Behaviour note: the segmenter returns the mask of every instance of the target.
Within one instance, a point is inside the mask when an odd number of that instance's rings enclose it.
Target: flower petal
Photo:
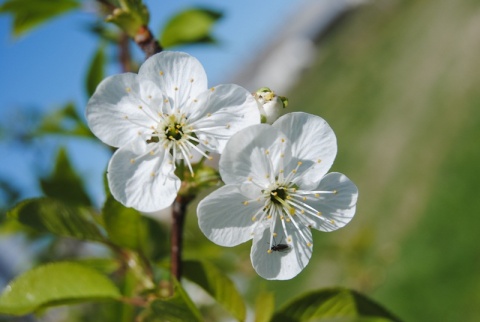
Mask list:
[[[324,191],[336,191],[336,194],[320,194],[320,198],[310,199],[310,198],[305,202],[312,207],[321,212],[321,217],[309,216],[308,218],[312,219],[312,227],[321,231],[333,231],[343,227],[351,221],[355,213],[358,194],[358,190],[354,183],[341,173],[332,172],[326,175],[321,181],[315,190]]]
[[[301,112],[295,112],[286,114],[278,119],[273,126],[280,130],[290,139],[292,146],[292,160],[293,162],[310,160],[311,164],[316,163],[301,180],[305,181],[305,185],[313,182],[317,182],[327,173],[334,161],[337,151],[337,146],[335,134],[325,120],[318,116]]]
[[[115,147],[119,147],[135,139],[141,138],[143,134],[147,134],[150,130],[150,126],[156,126],[155,120],[150,117],[151,113],[148,108],[148,104],[142,99],[142,95],[147,92],[153,95],[161,95],[158,89],[151,84],[143,84],[146,86],[140,86],[137,75],[132,73],[124,73],[126,74],[115,75],[107,78],[100,83],[87,105],[86,116],[89,127],[96,136],[105,143]],[[147,87],[146,91],[141,87]]]
[[[298,230],[292,225],[286,225],[288,233],[290,234],[291,240],[290,244],[280,237],[283,241],[279,242],[277,237],[278,244],[283,243],[288,244],[289,248],[283,251],[273,251],[269,254],[268,250],[273,246],[270,243],[270,234],[269,225],[264,224],[255,230],[251,252],[251,258],[252,264],[256,272],[262,277],[269,280],[285,280],[290,279],[296,276],[305,268],[309,261],[312,254],[312,245],[308,246]],[[298,226],[302,231],[303,235],[311,242],[312,238],[310,229],[302,225]]]
[[[199,226],[203,233],[212,241],[217,244],[230,247],[240,244],[252,238],[252,226],[256,223],[251,219],[258,211],[262,209],[263,205],[256,202],[245,204],[244,203],[248,198],[243,195],[239,185],[226,185],[216,190],[201,201],[198,206],[197,211]]]
[[[185,105],[190,97],[195,97],[207,90],[207,77],[204,69],[200,62],[194,57],[182,52],[171,52],[165,51],[152,56],[143,63],[139,71],[139,77],[142,79],[147,79],[154,82],[168,98],[173,104],[175,108],[182,109]]]
[[[260,116],[257,103],[252,95],[245,88],[232,84],[227,85],[220,85],[202,93],[190,102],[186,111],[189,115],[189,120],[196,131],[194,132],[210,150],[215,152],[222,153],[226,143],[231,136],[237,132],[251,125],[260,124]],[[205,144],[205,140],[217,144]]]
[[[281,168],[283,168],[283,163],[288,163],[291,157],[289,143],[282,132],[267,124],[257,124],[249,127],[233,135],[227,144],[219,161],[219,168],[222,179],[225,183],[230,184],[247,182],[251,179],[262,186],[267,187]]]
[[[180,180],[172,174],[173,168],[168,159],[171,156],[162,149],[154,151],[153,155],[149,152],[157,145],[140,141],[130,143],[122,147],[115,152],[110,161],[108,167],[108,180],[110,189],[113,196],[120,202],[127,207],[132,207],[140,211],[147,212],[157,211],[166,208],[172,204],[180,187]]]

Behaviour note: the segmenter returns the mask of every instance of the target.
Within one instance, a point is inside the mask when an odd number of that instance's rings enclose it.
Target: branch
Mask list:
[[[179,282],[182,274],[182,258],[183,236],[183,230],[186,214],[188,204],[194,199],[193,196],[185,196],[179,195],[176,199],[172,206],[172,221],[171,244],[171,273]],[[173,283],[170,291],[173,293]]]
[[[134,40],[146,55],[146,59],[153,55],[162,51],[163,49],[153,35],[147,26],[142,26],[138,31],[134,38]]]

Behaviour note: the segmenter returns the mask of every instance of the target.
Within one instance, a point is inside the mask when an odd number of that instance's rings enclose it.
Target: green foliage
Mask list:
[[[105,76],[105,65],[106,63],[105,50],[103,45],[100,45],[98,49],[92,58],[87,74],[85,82],[86,90],[88,97],[92,96],[98,84],[102,81]]]
[[[42,232],[49,232],[59,236],[68,237],[72,237],[84,240],[103,241],[104,237],[99,229],[92,220],[94,215],[89,209],[79,206],[69,205],[57,200],[50,198],[27,199],[18,204],[7,213],[9,217],[17,220],[23,224]]]
[[[183,272],[185,277],[200,286],[220,304],[226,308],[235,318],[241,321],[245,320],[246,314],[246,309],[245,304],[241,295],[236,288],[233,282],[220,270],[213,265],[205,261],[188,260],[183,262]]]
[[[103,299],[119,299],[121,295],[113,283],[103,275],[93,269],[75,263],[67,262],[61,262],[43,265],[28,271],[17,278],[8,285],[0,297],[0,313],[15,315],[22,315],[34,312],[43,308],[75,302],[88,301]]]
[[[257,296],[255,303],[255,322],[269,322],[274,312],[275,306],[275,298],[273,292],[260,292]]]
[[[141,28],[148,25],[149,21],[149,12],[147,8],[143,3],[142,0],[119,0],[118,2],[120,6],[119,8],[115,9],[111,15],[107,17],[107,21],[113,23],[117,25],[128,34],[131,38],[135,38]]]
[[[203,321],[200,313],[185,291],[177,281],[174,281],[174,296],[167,299],[157,299],[151,302],[149,308],[142,313],[141,321],[146,322],[162,322],[166,321],[175,322],[185,322],[183,321],[199,322]]]
[[[187,44],[213,43],[216,41],[210,33],[213,26],[222,16],[222,13],[208,9],[200,8],[193,8],[181,12],[168,21],[160,37],[160,43],[166,48]]]
[[[102,211],[104,224],[109,240],[119,246],[132,249],[140,249],[144,241],[145,243],[145,236],[147,228],[144,221],[143,221],[140,213],[132,208],[127,208],[115,200],[110,194],[105,203]]]
[[[73,104],[68,102],[64,107],[49,114],[44,115],[43,119],[37,129],[34,131],[33,136],[42,135],[49,135],[53,134],[58,135],[67,135],[76,137],[93,138],[94,136],[78,115]]]
[[[330,321],[334,319],[342,319],[349,321],[362,321],[377,322],[400,321],[381,306],[366,297],[355,291],[342,288],[332,288],[308,293],[294,300],[283,307],[275,314],[272,320],[274,322],[292,322],[309,321],[313,319],[317,321]]]
[[[26,33],[35,27],[59,15],[79,7],[79,2],[72,0],[51,0],[47,1],[29,0],[7,0],[0,8],[0,13],[10,13],[13,17],[13,34],[16,36]]]
[[[82,180],[76,173],[69,160],[65,149],[60,149],[57,158],[53,173],[50,177],[39,180],[43,191],[47,196],[61,200],[65,203],[75,205],[92,205],[89,197],[85,191]]]

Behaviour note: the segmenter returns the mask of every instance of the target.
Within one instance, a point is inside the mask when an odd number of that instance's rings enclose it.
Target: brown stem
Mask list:
[[[122,67],[122,71],[125,72],[132,72],[131,56],[129,42],[129,36],[124,32],[122,32],[120,36],[119,45],[118,43],[119,53],[119,61]]]
[[[153,35],[147,26],[143,26],[138,30],[136,36],[135,34],[134,40],[137,44],[143,51],[146,55],[146,59],[153,55],[162,51],[163,49]]]
[[[171,274],[178,280],[180,280],[182,273],[182,257],[183,235],[183,231],[184,223],[186,215],[187,207],[189,203],[193,198],[193,197],[179,195],[176,199],[172,206],[172,221],[171,244]]]
[[[135,36],[134,35],[134,40],[141,49],[145,54],[147,59],[148,58],[153,55],[162,51],[163,49],[159,43],[155,38],[150,30],[147,26],[142,26],[137,32]],[[96,0],[100,3],[106,7],[108,11],[113,12],[117,7],[115,6],[107,0]]]

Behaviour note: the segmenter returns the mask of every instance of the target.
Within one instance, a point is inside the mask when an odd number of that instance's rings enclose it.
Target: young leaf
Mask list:
[[[106,61],[104,46],[100,45],[98,49],[92,58],[86,77],[86,92],[89,97],[93,95],[98,84],[103,80],[105,72],[104,73]]]
[[[215,22],[223,16],[220,12],[199,8],[193,8],[181,12],[168,21],[160,37],[162,46],[166,48],[178,45],[202,43],[211,43],[215,41],[210,32]]]
[[[105,227],[110,240],[118,246],[134,249],[140,249],[142,240],[144,240],[146,232],[146,227],[139,212],[132,208],[127,208],[115,200],[111,194],[109,194],[102,210]]]
[[[47,196],[61,200],[68,204],[79,205],[92,205],[89,197],[85,191],[81,179],[77,174],[72,166],[64,149],[60,149],[57,158],[55,168],[53,173],[49,178],[41,179],[40,182],[42,189]]]
[[[79,7],[79,2],[72,0],[51,0],[47,1],[29,0],[7,0],[4,4],[0,6],[0,13],[10,13],[13,17],[13,35],[18,36],[51,19],[59,15]]]
[[[348,321],[362,321],[377,322],[400,321],[383,307],[361,294],[355,291],[342,288],[333,288],[329,289],[325,289],[308,293],[294,300],[286,305],[277,312],[272,319],[272,322],[292,322],[309,321],[313,319],[320,321],[324,320],[329,321],[335,319],[345,319]]]
[[[243,299],[232,281],[220,270],[210,263],[203,261],[188,260],[183,262],[183,273],[186,278],[200,286],[237,319],[244,322],[246,315],[246,308]]]
[[[274,293],[270,292],[262,292],[257,295],[255,306],[255,322],[269,322],[273,314],[275,307],[275,302]]]
[[[104,238],[97,226],[91,221],[92,215],[87,208],[71,206],[51,198],[39,198],[26,200],[18,204],[8,212],[8,216],[17,220],[25,225],[33,228],[41,232],[49,232],[61,236],[68,237],[72,237],[84,240],[103,241]]]
[[[117,299],[121,296],[115,285],[106,277],[95,270],[75,263],[67,262],[58,262],[44,265],[33,269],[19,276],[6,287],[0,297],[0,313],[14,315],[22,315],[34,312],[42,308],[74,302],[89,301],[100,299]]]
[[[32,137],[36,137],[38,135],[47,135],[51,134],[64,135],[68,135],[77,137],[94,138],[94,136],[78,115],[73,104],[69,103],[62,108],[51,113],[45,115],[37,129],[32,133]]]
[[[142,317],[141,321],[146,322],[162,322],[166,321],[175,322],[182,322],[186,321],[197,322],[203,321],[201,314],[197,308],[178,282],[174,280],[174,296],[165,300],[159,299],[152,301],[148,309],[142,313]]]

